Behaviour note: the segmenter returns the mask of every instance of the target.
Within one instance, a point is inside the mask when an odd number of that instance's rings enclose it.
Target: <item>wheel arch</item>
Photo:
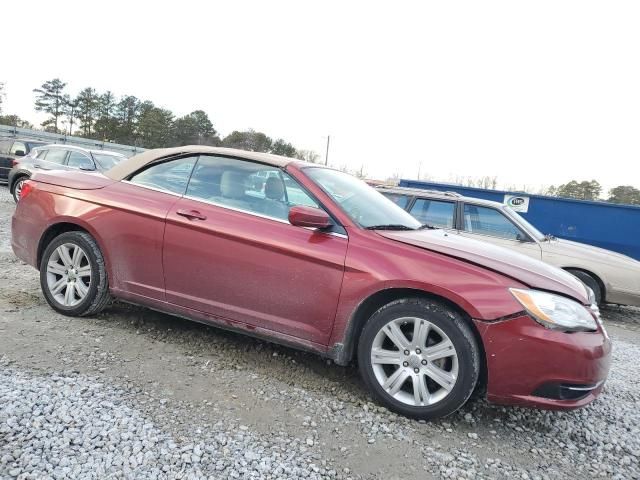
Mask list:
[[[601,290],[602,303],[606,301],[607,288],[605,284],[600,275],[597,274],[585,268],[581,267],[576,267],[567,266],[561,268],[569,273],[573,271],[578,271],[588,275],[592,277],[598,284]]]
[[[458,304],[442,296],[423,290],[412,288],[399,288],[395,287],[377,291],[362,301],[357,307],[351,316],[346,328],[342,343],[334,344],[329,352],[331,357],[338,365],[348,365],[354,358],[356,349],[363,329],[368,319],[380,308],[396,300],[407,298],[420,298],[439,302],[460,314],[473,333],[475,339],[481,354],[481,368],[477,388],[485,388],[487,377],[487,367],[486,354],[480,334],[470,314]]]
[[[111,265],[109,261],[108,254],[99,235],[89,226],[79,222],[75,219],[67,219],[65,218],[49,225],[42,234],[39,240],[37,249],[36,266],[39,270],[43,254],[48,244],[55,238],[61,234],[73,231],[81,231],[87,233],[93,237],[97,243],[104,259],[107,272],[108,278],[112,279]]]
[[[13,190],[15,186],[15,185],[20,178],[22,178],[26,177],[27,179],[31,177],[31,175],[28,171],[20,170],[19,169],[12,177],[9,183],[8,188],[10,193],[13,194]]]

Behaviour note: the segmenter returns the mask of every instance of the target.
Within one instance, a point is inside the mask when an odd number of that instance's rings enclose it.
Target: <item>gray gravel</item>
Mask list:
[[[70,319],[50,311],[39,292],[37,273],[14,258],[8,247],[9,218],[14,204],[0,187],[0,478],[382,478],[509,478],[528,479],[587,478],[640,479],[639,387],[636,374],[640,360],[640,309],[613,307],[602,311],[615,344],[612,372],[601,397],[587,408],[571,412],[553,412],[499,407],[477,400],[445,420],[429,423],[408,420],[372,403],[353,368],[341,368],[312,355],[119,303],[97,318]]]

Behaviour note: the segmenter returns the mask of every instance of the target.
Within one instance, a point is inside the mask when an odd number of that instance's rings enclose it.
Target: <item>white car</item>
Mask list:
[[[456,193],[397,187],[378,187],[379,191],[407,211],[424,224],[449,230],[463,236],[496,244],[527,255],[568,271],[577,277],[593,290],[599,303],[607,303],[640,306],[640,262],[621,254],[589,245],[544,235],[511,208],[497,202],[462,196]]]

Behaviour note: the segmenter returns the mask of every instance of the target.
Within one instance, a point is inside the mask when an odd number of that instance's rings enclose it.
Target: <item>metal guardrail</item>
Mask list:
[[[80,137],[72,136],[16,127],[7,125],[0,125],[0,137],[17,138],[29,139],[54,144],[67,144],[90,149],[108,150],[124,154],[128,157],[147,150],[145,148],[102,141]]]

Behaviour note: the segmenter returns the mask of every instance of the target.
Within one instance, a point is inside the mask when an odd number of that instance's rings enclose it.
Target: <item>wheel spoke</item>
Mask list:
[[[86,277],[91,275],[91,269],[90,265],[86,265],[82,267],[81,266],[78,270],[77,268],[77,276],[80,277]]]
[[[414,322],[414,326],[412,342],[412,347],[416,347],[423,348],[426,346],[426,342],[429,332],[429,324],[421,319],[416,319]]]
[[[444,389],[449,392],[453,387],[455,383],[456,378],[450,373],[431,363],[424,369],[426,374],[426,375],[437,383]]]
[[[67,284],[67,287],[65,292],[64,303],[65,306],[71,306],[75,298],[74,297],[74,292],[75,290],[73,285],[71,284]]]
[[[436,344],[425,349],[424,354],[429,361],[434,361],[440,359],[449,357],[455,354],[455,350],[453,344],[448,340],[444,340]]]
[[[64,245],[60,245],[56,250],[61,260],[66,267],[71,267],[73,264],[72,260],[69,254],[68,248]]]
[[[398,392],[410,374],[403,368],[398,368],[392,375],[388,377],[384,384],[382,386],[389,394],[394,395]]]
[[[72,265],[77,269],[80,265],[80,263],[84,255],[84,253],[80,247],[76,246],[74,246],[74,248],[71,261],[72,261]]]
[[[413,375],[412,379],[413,383],[414,399],[416,405],[428,405],[430,395],[428,389],[427,390],[426,378],[423,374]]]
[[[50,273],[58,275],[65,275],[66,273],[66,268],[62,265],[52,260],[50,260],[47,265],[47,272]]]
[[[81,301],[86,295],[88,291],[88,287],[81,281],[80,280],[76,280],[75,284],[74,282],[76,292],[77,292],[78,297]]]
[[[395,322],[391,322],[384,327],[384,331],[388,338],[395,344],[398,349],[403,350],[409,346],[409,342],[404,334],[399,327]]]
[[[50,286],[50,290],[53,295],[55,295],[59,294],[67,283],[67,279],[66,276],[62,276],[61,278],[52,285]]]
[[[371,353],[371,357],[372,363],[377,364],[386,364],[401,365],[401,352],[399,351],[388,350],[380,348],[373,348]]]

